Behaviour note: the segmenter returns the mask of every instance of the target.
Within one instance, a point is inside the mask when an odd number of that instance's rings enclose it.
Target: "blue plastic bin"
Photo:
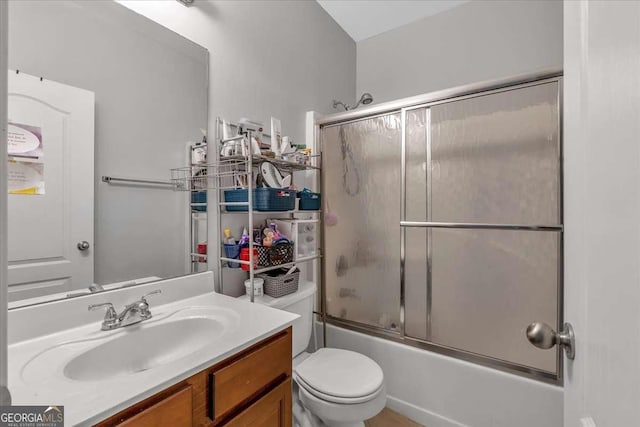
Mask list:
[[[319,193],[308,192],[298,192],[298,196],[300,199],[299,210],[320,210],[321,206],[321,194]]]
[[[257,188],[253,190],[253,204],[254,210],[261,211],[286,211],[295,210],[296,192],[288,189],[264,188]],[[225,202],[247,202],[248,191],[245,189],[238,189],[236,190],[225,190],[224,193]],[[226,211],[248,211],[248,206],[226,206]]]
[[[227,258],[239,259],[240,249],[240,245],[236,244],[235,245],[229,244],[224,244],[225,256]],[[230,268],[240,268],[240,263],[228,262],[229,269]]]
[[[198,203],[202,203],[206,204],[207,202],[207,192],[205,191],[194,191],[196,192],[191,192],[191,203],[193,204]],[[203,206],[192,206],[192,210],[195,211],[199,211],[203,212],[207,210],[207,206]]]

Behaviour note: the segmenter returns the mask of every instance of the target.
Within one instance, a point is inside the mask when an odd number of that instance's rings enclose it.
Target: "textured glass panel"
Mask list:
[[[526,326],[535,321],[545,322],[557,330],[558,260],[558,234],[553,232],[432,229],[432,283],[431,340],[436,343],[556,373],[556,351],[545,351],[532,346],[525,337]]]
[[[411,110],[406,113],[406,155],[405,159],[406,175],[406,219],[412,221],[427,221],[427,215],[427,109],[419,109],[417,110]]]
[[[427,320],[428,309],[427,300],[427,275],[428,271],[427,254],[427,228],[411,228],[406,230],[405,247],[405,323],[405,334],[410,337],[424,339],[428,339]]]
[[[400,114],[393,114],[325,128],[322,133],[325,217],[336,218],[338,222],[332,226],[329,218],[325,222],[325,279],[327,295],[327,313],[332,316],[393,330],[399,330],[400,292],[400,244],[401,132]]]
[[[427,339],[427,230],[414,228],[405,230],[405,322],[405,334],[412,337]],[[408,111],[406,115],[406,162],[406,216],[407,220],[422,221],[427,221],[427,109],[422,109]]]
[[[431,110],[432,178],[432,220],[446,222],[474,222],[520,224],[559,224],[559,173],[558,84],[553,82],[460,100],[435,106]]]

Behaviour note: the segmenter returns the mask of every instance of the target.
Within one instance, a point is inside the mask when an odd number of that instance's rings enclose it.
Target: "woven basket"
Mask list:
[[[293,243],[281,243],[270,247],[262,246],[254,246],[258,253],[258,265],[265,267],[280,265],[292,262],[293,260]]]
[[[281,273],[277,276],[271,276],[267,274],[262,274],[257,276],[264,279],[264,293],[274,298],[278,298],[288,294],[294,293],[298,290],[300,273],[298,270],[297,272],[287,275]]]

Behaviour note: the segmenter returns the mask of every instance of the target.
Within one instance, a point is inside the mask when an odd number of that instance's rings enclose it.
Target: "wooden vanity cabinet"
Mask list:
[[[144,400],[97,424],[98,427],[114,426],[129,427],[186,427],[190,426],[205,427],[229,426],[234,427],[291,427],[292,421],[292,384],[291,380],[292,368],[292,329],[288,329],[272,336],[237,354],[232,356],[153,396]]]
[[[292,386],[291,379],[288,379],[279,385],[228,422],[225,426],[232,427],[261,427],[284,426],[290,427],[292,422],[292,415],[291,411],[292,399]]]

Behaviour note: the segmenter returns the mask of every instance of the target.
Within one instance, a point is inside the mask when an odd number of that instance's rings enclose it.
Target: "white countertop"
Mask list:
[[[100,331],[100,322],[94,322],[12,343],[9,347],[9,385],[14,405],[64,405],[65,415],[65,425],[89,425],[94,424],[142,400],[207,368],[271,335],[287,328],[298,316],[294,314],[278,310],[259,304],[253,304],[211,292],[156,306],[150,301],[153,318],[136,325],[109,331]],[[173,361],[145,371],[94,381],[77,381],[66,378],[60,369],[57,373],[55,366],[60,366],[60,360],[51,360],[52,370],[41,377],[32,373],[27,374],[25,367],[38,356],[59,344],[73,342],[80,340],[86,349],[104,342],[104,338],[114,338],[132,332],[137,326],[152,322],[160,322],[180,311],[189,308],[217,309],[233,319],[232,326],[210,344],[199,350]]]

